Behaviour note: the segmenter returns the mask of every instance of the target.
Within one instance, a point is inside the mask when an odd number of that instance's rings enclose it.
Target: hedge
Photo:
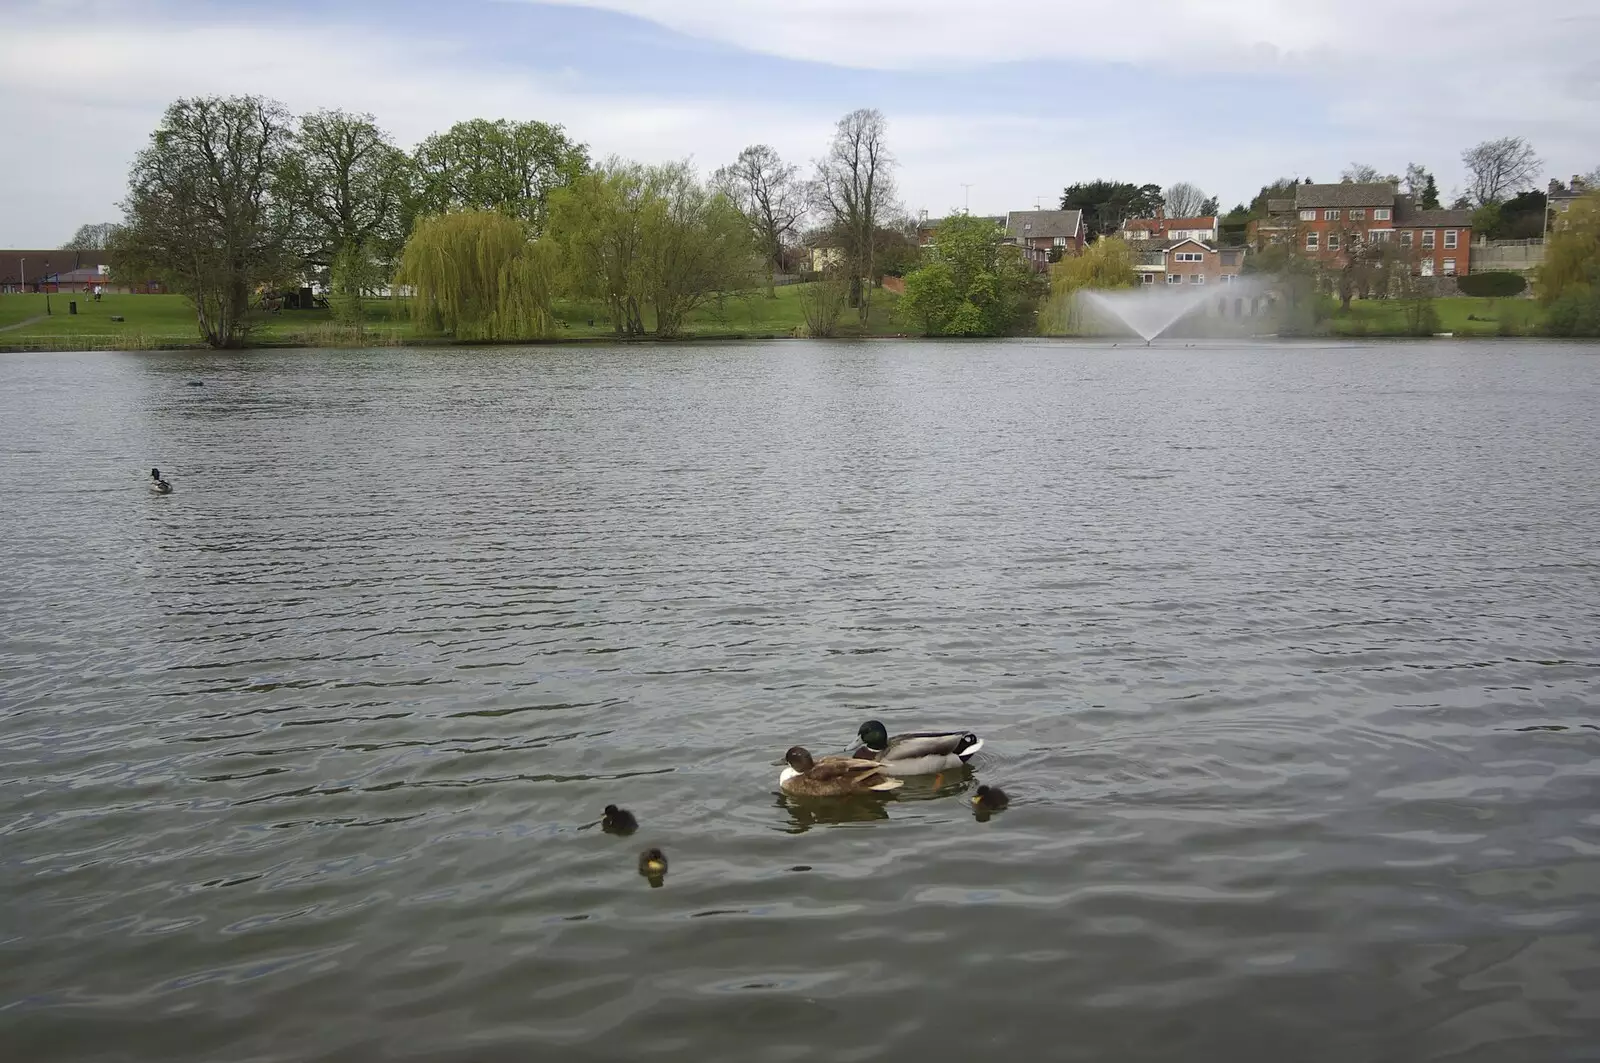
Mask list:
[[[1489,271],[1462,275],[1457,280],[1457,286],[1460,293],[1467,296],[1491,298],[1510,297],[1520,295],[1526,290],[1527,284],[1526,280],[1521,274],[1502,271]]]

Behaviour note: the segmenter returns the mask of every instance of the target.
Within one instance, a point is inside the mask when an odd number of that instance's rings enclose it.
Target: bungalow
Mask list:
[[[1241,272],[1245,254],[1245,248],[1218,248],[1193,238],[1186,237],[1158,242],[1145,240],[1134,245],[1138,258],[1135,268],[1141,283],[1152,286],[1157,284],[1197,286],[1206,285],[1228,285],[1236,282]]]
[[[1005,224],[1007,242],[1022,248],[1025,257],[1037,270],[1047,269],[1050,262],[1082,250],[1087,236],[1080,210],[1033,210],[1009,212]]]
[[[1337,184],[1303,184],[1296,186],[1297,244],[1304,254],[1324,265],[1336,268],[1343,266],[1350,251],[1384,241],[1397,241],[1414,255],[1414,271],[1426,276],[1465,274],[1470,270],[1471,210],[1423,210],[1410,197],[1399,194],[1392,182],[1346,182]]]

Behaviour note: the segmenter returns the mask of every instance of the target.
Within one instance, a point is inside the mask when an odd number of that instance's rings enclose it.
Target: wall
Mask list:
[[[1543,264],[1545,249],[1542,239],[1521,241],[1494,241],[1482,244],[1474,244],[1472,248],[1472,266],[1474,271],[1529,271]]]

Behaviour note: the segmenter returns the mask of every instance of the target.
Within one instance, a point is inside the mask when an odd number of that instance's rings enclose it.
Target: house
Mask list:
[[[1260,251],[1270,245],[1296,242],[1298,235],[1298,224],[1295,202],[1291,197],[1267,200],[1266,218],[1250,220],[1246,229],[1248,245]]]
[[[0,250],[0,291],[11,292],[57,290],[57,284],[65,291],[68,285],[76,283],[67,279],[82,270],[102,271],[109,268],[109,256],[104,250]],[[76,286],[70,290],[81,290]]]
[[[1204,285],[1228,285],[1236,282],[1241,272],[1245,254],[1245,248],[1219,248],[1196,239],[1186,237],[1157,242],[1146,239],[1133,244],[1138,258],[1135,269],[1142,284],[1197,287]]]
[[[1046,270],[1051,261],[1081,251],[1086,241],[1086,233],[1081,210],[1034,210],[1010,212],[1005,219],[1006,241],[1023,249],[1025,258],[1038,270]]]
[[[1167,218],[1159,208],[1154,219],[1131,219],[1122,225],[1122,235],[1129,241],[1188,239],[1200,240],[1215,246],[1219,237],[1218,216],[1204,216],[1184,218]]]
[[[1589,187],[1582,175],[1573,175],[1570,183],[1565,189],[1557,179],[1551,179],[1548,189],[1547,198],[1549,213],[1549,229],[1559,229],[1565,226],[1566,220],[1565,216],[1575,202],[1587,195],[1593,194],[1597,189]]]
[[[1336,184],[1302,184],[1295,187],[1296,243],[1302,253],[1329,268],[1340,268],[1346,263],[1348,252],[1380,242],[1396,241],[1409,249],[1414,257],[1414,271],[1426,276],[1466,274],[1470,268],[1471,210],[1422,210],[1408,197],[1400,195],[1391,182],[1345,182]]]

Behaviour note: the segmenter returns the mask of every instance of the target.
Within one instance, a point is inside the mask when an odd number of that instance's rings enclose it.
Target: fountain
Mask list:
[[[1226,285],[1141,285],[1131,289],[1109,290],[1082,290],[1077,295],[1080,305],[1138,334],[1148,345],[1180,319],[1195,309],[1213,300],[1220,304],[1218,317],[1234,316],[1254,316],[1262,289],[1259,283],[1248,280]]]

